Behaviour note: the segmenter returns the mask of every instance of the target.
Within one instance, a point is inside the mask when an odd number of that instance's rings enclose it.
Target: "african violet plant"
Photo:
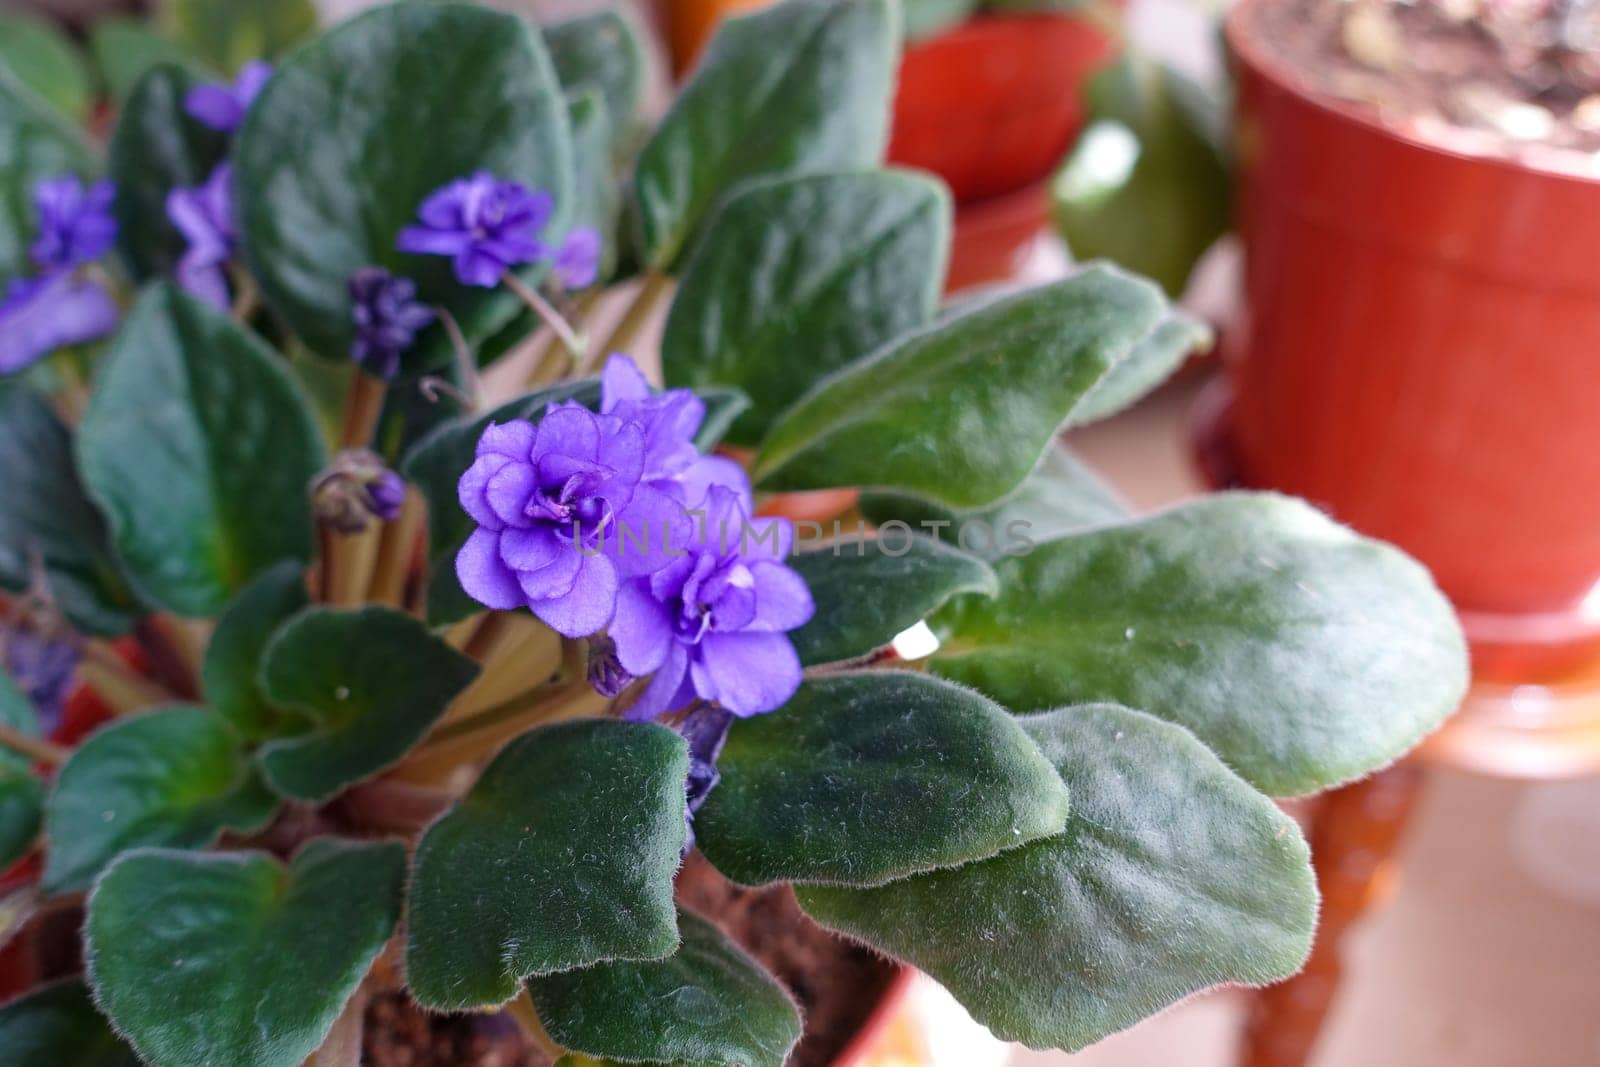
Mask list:
[[[780,1065],[802,1030],[786,991],[714,926],[674,905],[674,874],[691,846],[739,884],[789,883],[816,922],[930,972],[1001,1037],[1074,1050],[1215,983],[1270,983],[1301,965],[1317,901],[1303,838],[1269,798],[1319,791],[1388,764],[1444,718],[1462,693],[1465,653],[1450,611],[1419,566],[1283,497],[1229,493],[1136,519],[1054,443],[1058,430],[1111,414],[1157,384],[1202,337],[1149,283],[1102,265],[1040,288],[936,307],[949,239],[949,199],[933,180],[880,167],[899,15],[891,0],[791,0],[726,26],[664,120],[644,131],[636,31],[617,13],[544,28],[476,7],[410,1],[376,9],[226,83],[158,64],[130,90],[102,154],[0,71],[0,124],[14,151],[0,203],[0,365],[0,579],[14,594],[5,619],[0,835],[7,875],[6,929],[30,937],[30,916],[83,909],[83,973],[0,1007],[7,1062],[355,1063],[367,993],[401,985],[426,1010],[511,1010],[552,1053],[572,1061]],[[861,488],[858,505],[825,526],[773,517],[787,491]],[[72,671],[113,714],[70,748],[54,721]],[[655,389],[640,326],[670,296]]]

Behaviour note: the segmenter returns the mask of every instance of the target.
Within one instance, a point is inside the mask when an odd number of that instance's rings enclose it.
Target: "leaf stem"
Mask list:
[[[394,521],[383,524],[367,598],[371,602],[397,607],[401,606],[407,581],[420,543],[426,512],[420,493],[408,488],[399,516]]]
[[[69,754],[68,749],[45,739],[29,735],[7,724],[0,724],[0,744],[13,751],[27,757],[31,760],[51,766],[62,764]]]
[[[370,522],[365,529],[354,533],[343,533],[324,523],[319,525],[322,550],[321,573],[321,601],[336,607],[352,607],[362,603],[370,584],[378,553],[381,533],[377,522]]]
[[[363,448],[369,446],[382,410],[387,390],[387,382],[358,368],[353,376],[347,393],[340,440],[340,449]]]
[[[454,772],[497,750],[504,743],[537,725],[599,713],[608,701],[583,682],[558,689],[553,695],[549,686],[540,686],[475,715],[436,729],[393,773],[397,780],[420,784],[433,784],[448,780]]]
[[[525,986],[518,996],[507,1005],[505,1010],[518,1024],[530,1039],[552,1060],[561,1060],[565,1050],[553,1041],[545,1029],[528,992]]]
[[[670,284],[670,277],[657,271],[646,273],[642,286],[633,298],[620,321],[597,351],[602,358],[614,352],[627,352],[653,313],[658,302],[667,291]]]
[[[475,358],[462,330],[451,312],[443,306],[436,306],[434,309],[452,344],[462,384],[460,392],[464,393],[467,410],[474,410],[478,407],[481,396],[481,385]]]
[[[511,271],[507,271],[502,278],[503,283],[521,298],[553,332],[575,361],[582,360],[586,343],[560,313],[535,289],[524,282]]]
[[[85,658],[79,663],[78,674],[80,679],[119,714],[141,710],[145,708],[176,702],[178,698],[158,682],[135,673],[114,655],[98,655],[94,652],[95,646],[91,644],[85,647]]]
[[[197,676],[203,657],[203,643],[178,620],[163,615],[149,615],[135,624],[133,635],[145,656],[152,674],[180,699],[190,700],[199,697]]]
[[[546,385],[558,380],[565,376],[581,376],[585,366],[591,363],[596,350],[590,348],[581,361],[561,358],[564,348],[561,338],[552,330],[549,337],[536,355],[524,384],[530,388]],[[581,331],[583,322],[589,318],[602,296],[602,290],[595,289],[585,292],[576,298],[572,320]]]

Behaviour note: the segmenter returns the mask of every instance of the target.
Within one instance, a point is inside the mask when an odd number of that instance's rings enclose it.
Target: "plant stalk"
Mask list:
[[[553,332],[556,338],[566,349],[574,361],[582,361],[586,343],[560,313],[534,288],[526,284],[511,271],[507,271],[502,278],[504,284],[526,303]]]
[[[356,369],[347,393],[340,440],[340,449],[369,447],[381,414],[387,390],[387,382],[362,370]]]
[[[424,502],[418,492],[408,488],[399,516],[394,521],[383,524],[367,600],[400,608],[422,533],[426,514]]]
[[[0,745],[29,758],[30,760],[50,766],[56,766],[62,763],[70,753],[68,749],[53,742],[29,735],[9,725],[0,724]]]
[[[447,783],[456,771],[490,755],[508,741],[537,725],[599,713],[607,704],[606,699],[585,684],[580,683],[557,691],[552,697],[549,686],[541,686],[473,716],[438,728],[392,773],[395,779],[408,783],[429,785]]]
[[[319,528],[322,545],[321,602],[337,607],[352,607],[362,603],[370,584],[378,554],[381,535],[380,524],[371,521],[365,529],[355,533],[343,533],[324,523]]]

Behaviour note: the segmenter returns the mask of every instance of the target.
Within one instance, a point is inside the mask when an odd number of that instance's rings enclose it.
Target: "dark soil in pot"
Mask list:
[[[1258,6],[1252,29],[1312,87],[1329,96],[1367,111],[1395,130],[1456,152],[1509,158],[1588,174],[1600,169],[1600,12],[1589,5],[1554,5],[1548,10],[1474,0],[1280,0]]]
[[[678,878],[678,898],[685,907],[711,918],[784,984],[800,1005],[806,1022],[804,1037],[789,1062],[791,1067],[828,1067],[866,1022],[897,972],[893,964],[816,926],[801,912],[789,886],[750,890],[731,885],[695,852]],[[363,1062],[378,1067],[545,1067],[550,1063],[505,1016],[430,1016],[420,1011],[401,993],[376,995],[368,1009]]]

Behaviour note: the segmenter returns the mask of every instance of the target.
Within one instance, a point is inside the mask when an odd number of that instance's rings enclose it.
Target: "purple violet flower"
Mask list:
[[[616,415],[595,413],[571,402],[550,407],[538,425],[522,420],[488,426],[477,443],[477,459],[463,475],[457,488],[461,505],[479,525],[457,556],[457,575],[465,592],[488,607],[504,611],[526,606],[545,623],[570,638],[593,634],[611,621],[620,581],[654,572],[671,560],[665,546],[683,544],[690,521],[678,501],[641,481],[646,453],[646,434],[639,424]]]
[[[407,253],[452,256],[455,276],[464,285],[494,288],[509,268],[549,256],[549,248],[538,239],[550,219],[554,201],[548,193],[532,191],[516,181],[503,181],[483,170],[467,178],[454,180],[426,198],[418,209],[419,225],[406,226],[397,236],[396,248]]]
[[[686,505],[700,504],[712,485],[723,485],[748,498],[750,489],[744,469],[728,457],[701,455],[692,441],[705,417],[704,403],[691,391],[684,388],[655,393],[633,361],[627,356],[616,352],[609,357],[601,373],[601,412],[637,422],[645,433],[646,449],[641,480]]]
[[[57,349],[98,339],[111,333],[118,324],[118,309],[110,295],[96,282],[81,278],[71,272],[62,271],[37,278],[12,280],[0,301],[0,375],[16,374]]]
[[[367,267],[353,273],[349,281],[355,336],[352,346],[352,355],[356,363],[369,373],[387,380],[393,379],[399,369],[401,354],[413,344],[416,333],[434,320],[436,312],[415,300],[416,285],[409,279],[395,276],[380,267]]]
[[[563,289],[573,291],[585,289],[597,279],[602,243],[600,232],[592,227],[579,226],[569,231],[555,255],[552,270],[553,277]]]
[[[615,641],[620,665],[634,676],[654,675],[625,716],[642,721],[685,706],[696,698],[713,701],[740,718],[777,709],[791,697],[801,682],[801,664],[785,632],[808,622],[815,608],[804,578],[781,562],[791,549],[793,530],[785,519],[751,519],[745,498],[724,486],[712,486],[703,505],[699,525],[688,552],[646,578],[623,584],[608,635]]]
[[[183,107],[189,115],[208,127],[221,132],[232,132],[242,124],[250,106],[273,73],[273,66],[266,61],[255,60],[246,64],[240,71],[231,85],[223,83],[206,83],[193,88],[186,96]]]
[[[34,188],[34,203],[38,219],[38,234],[30,250],[35,264],[41,271],[50,272],[72,269],[97,259],[110,249],[116,237],[117,224],[110,211],[115,189],[110,181],[99,181],[87,186],[77,176],[68,175],[41,181]]]
[[[64,703],[71,691],[75,672],[81,656],[80,646],[69,636],[51,636],[23,626],[7,626],[0,635],[0,660],[19,688],[32,702],[39,716],[42,731],[47,737],[59,726]]]
[[[234,223],[230,163],[224,162],[215,167],[203,186],[175,188],[169,192],[166,202],[166,215],[188,242],[188,249],[180,259],[176,273],[182,289],[225,312],[229,309],[229,293],[225,266],[233,254],[237,236]]]

